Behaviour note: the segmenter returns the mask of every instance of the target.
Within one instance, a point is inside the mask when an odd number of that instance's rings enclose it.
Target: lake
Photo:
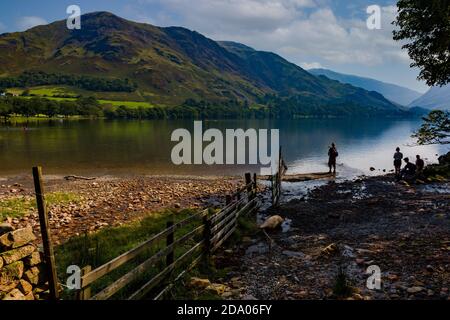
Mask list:
[[[119,121],[97,120],[66,120],[58,119],[4,124],[0,124],[0,177],[5,177],[29,173],[33,165],[43,165],[45,174],[66,175],[137,175],[160,174],[225,175],[241,174],[247,171],[259,172],[258,167],[252,166],[208,166],[204,165],[176,166],[171,163],[171,150],[176,143],[170,141],[172,131],[178,128],[186,128],[192,131],[194,121]],[[392,170],[393,154],[396,147],[400,146],[404,155],[414,159],[416,154],[422,155],[428,163],[437,162],[437,155],[449,151],[450,146],[411,146],[414,142],[410,137],[412,132],[420,126],[422,120],[374,119],[303,119],[299,120],[246,120],[204,121],[204,129],[217,128],[221,130],[242,128],[271,129],[279,129],[283,155],[290,168],[290,173],[301,173],[327,171],[327,150],[331,142],[336,142],[339,151],[338,166],[340,177],[349,178],[362,174],[381,174],[383,169]],[[377,168],[375,172],[369,171],[370,167]]]

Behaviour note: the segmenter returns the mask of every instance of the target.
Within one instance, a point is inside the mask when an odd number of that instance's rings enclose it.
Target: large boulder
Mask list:
[[[272,216],[267,219],[266,220],[259,228],[269,230],[273,230],[281,227],[282,223],[284,222],[284,218],[278,215],[274,215],[276,216]]]

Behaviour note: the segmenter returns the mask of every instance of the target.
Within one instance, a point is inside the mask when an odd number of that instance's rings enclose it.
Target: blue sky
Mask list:
[[[17,0],[0,2],[0,33],[6,32],[21,31],[33,26],[67,18],[66,9],[69,5],[79,5],[83,13],[95,11],[108,11],[128,19],[163,26],[183,26],[201,33],[216,40],[231,40],[240,42],[259,50],[272,51],[305,68],[316,67],[324,67],[335,71],[369,77],[401,85],[423,92],[428,89],[425,83],[416,80],[419,71],[408,67],[411,62],[406,52],[401,49],[401,44],[392,41],[392,22],[396,14],[395,0],[356,0],[352,1],[332,0],[148,0],[131,0],[127,1],[113,0],[47,0],[33,1]],[[369,5],[379,5],[382,9],[382,30],[369,30],[366,25],[367,14],[366,10]]]

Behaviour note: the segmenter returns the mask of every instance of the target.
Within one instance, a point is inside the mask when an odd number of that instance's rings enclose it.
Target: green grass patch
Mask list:
[[[110,227],[91,234],[85,234],[71,239],[64,244],[56,248],[56,261],[60,281],[65,282],[68,276],[66,272],[68,266],[76,265],[82,268],[89,266],[94,269],[108,262],[144,242],[154,235],[164,230],[169,219],[174,219],[175,224],[196,212],[191,210],[184,210],[177,213],[169,211],[157,213],[150,213],[142,220],[118,227]],[[166,246],[164,237],[133,260],[116,269],[93,283],[91,287],[92,295],[94,295],[145,261],[157,252]],[[165,267],[165,256],[159,262],[145,272],[135,281],[118,292],[112,299],[126,299]],[[195,243],[201,240],[201,236],[182,245],[177,246],[175,250],[175,260],[192,247]],[[201,224],[201,219],[196,219],[193,223],[178,230],[175,235],[176,240]],[[64,299],[75,299],[75,292],[66,290],[64,294]],[[177,275],[177,269],[172,275]],[[189,264],[188,260],[185,265]]]
[[[24,216],[28,214],[36,209],[36,202],[34,197],[28,196],[18,196],[11,198],[0,200],[0,220],[3,220],[8,217],[13,218],[19,218]],[[74,193],[64,192],[56,192],[52,193],[46,193],[46,200],[48,205],[58,204],[62,205],[72,203],[78,203],[80,200],[80,196]]]

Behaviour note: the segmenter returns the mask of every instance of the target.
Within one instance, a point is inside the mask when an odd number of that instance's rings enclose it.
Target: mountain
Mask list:
[[[411,103],[409,107],[420,107],[428,109],[450,110],[450,84],[442,87],[433,87],[429,89],[429,91],[419,98]]]
[[[348,112],[388,114],[403,114],[405,110],[392,103],[376,92],[372,92],[323,77],[317,77],[273,53],[257,51],[240,44],[229,42],[216,42],[194,31],[179,27],[162,28],[146,24],[129,21],[106,12],[97,12],[82,15],[82,30],[67,30],[65,20],[33,28],[24,32],[0,34],[0,77],[16,77],[28,71],[100,77],[110,79],[129,79],[138,85],[133,95],[151,103],[165,105],[179,105],[188,99],[211,101],[226,101],[233,99],[261,104],[288,103],[301,112],[303,107],[312,112],[330,112],[337,115],[342,110]]]
[[[345,74],[338,73],[330,70],[324,69],[311,69],[307,71],[315,75],[323,75],[331,79],[339,81],[343,83],[347,83],[352,85],[358,87],[371,91],[375,91],[381,93],[385,97],[391,101],[399,104],[405,106],[409,105],[413,101],[421,96],[421,93],[410,89],[393,84],[387,83],[372,79],[368,78]]]

